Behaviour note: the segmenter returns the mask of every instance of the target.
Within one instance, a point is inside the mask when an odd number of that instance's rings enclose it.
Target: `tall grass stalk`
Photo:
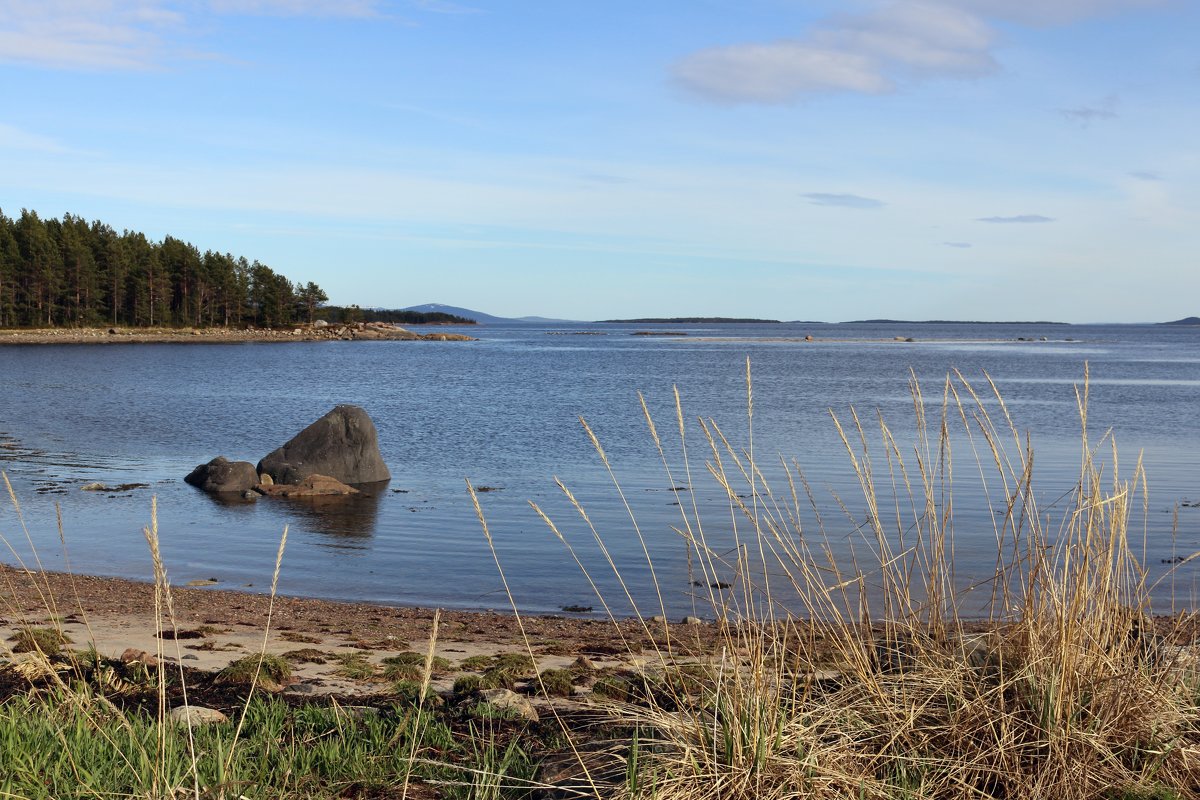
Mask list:
[[[542,696],[549,698],[550,694],[543,682],[541,671],[536,669],[537,660],[532,643],[521,619],[519,608],[515,601],[496,548],[494,540],[474,486],[467,480],[467,490],[490,552],[499,573],[505,593],[510,601],[526,653],[534,667],[535,681]],[[481,761],[481,767],[469,771],[474,779],[472,796],[488,797],[498,793],[502,785],[489,767],[494,763],[506,768],[517,754],[511,750],[506,752],[504,758]],[[564,735],[567,745],[578,760],[588,783],[595,789],[597,783],[592,779],[590,766],[580,754],[575,733],[564,723],[556,708],[551,705],[550,710]],[[584,422],[585,428],[594,443],[598,446],[598,441]],[[494,753],[495,746],[484,747],[484,753]],[[427,675],[432,656],[432,652],[427,662]],[[486,786],[486,792],[480,788]],[[555,530],[552,523],[551,530]]]
[[[1081,444],[1079,480],[1063,495],[1070,508],[1056,517],[1040,509],[1033,481],[1034,448],[1015,423],[990,377],[981,393],[957,371],[946,378],[938,404],[929,403],[915,377],[910,381],[914,418],[908,437],[899,436],[880,413],[869,421],[855,410],[830,416],[858,485],[855,498],[833,495],[833,513],[819,500],[797,463],[781,458],[777,469],[759,461],[754,441],[754,393],[747,361],[745,439],[740,444],[711,417],[695,422],[707,451],[701,471],[692,462],[682,401],[675,392],[677,457],[662,438],[644,398],[639,398],[650,436],[669,479],[685,474],[691,501],[680,503],[681,525],[671,528],[688,546],[688,568],[703,578],[705,613],[712,621],[708,654],[697,661],[682,648],[678,635],[653,637],[657,665],[634,701],[611,704],[613,719],[639,732],[636,763],[623,792],[631,797],[680,798],[1062,798],[1197,795],[1200,778],[1200,722],[1194,652],[1169,644],[1180,629],[1151,621],[1145,550],[1146,479],[1140,459],[1124,474],[1110,432],[1094,441],[1088,428],[1088,375],[1076,391]],[[965,586],[955,569],[955,467],[978,476],[992,520],[960,535],[994,539],[997,560],[991,577]],[[634,599],[601,533],[567,487],[557,482],[633,606]],[[638,523],[600,442],[585,421],[584,428],[630,517],[642,554],[651,563],[648,529]],[[712,518],[695,495],[705,472],[724,496],[727,519]],[[533,507],[582,568],[566,526]],[[666,612],[661,574],[651,569],[657,603]],[[597,580],[584,568],[585,578],[612,616]],[[972,608],[981,591],[991,599],[982,610]],[[714,530],[734,546],[714,548]],[[716,580],[733,572],[729,589]]]
[[[248,709],[262,674],[263,666],[266,655],[277,593],[278,581],[288,536],[288,526],[284,525],[277,551],[272,577],[267,613],[264,623],[263,637],[255,670],[234,735],[224,762],[223,772],[227,772],[235,756],[238,741],[244,727]]]
[[[154,578],[153,609],[155,631],[155,714],[152,726],[117,708],[105,695],[83,683],[68,683],[64,676],[100,670],[102,658],[97,650],[87,615],[72,581],[76,604],[89,632],[89,647],[84,656],[68,650],[64,655],[71,667],[65,674],[40,647],[38,637],[28,637],[36,652],[24,674],[51,681],[53,689],[40,713],[48,715],[43,733],[53,737],[63,746],[63,755],[80,786],[78,796],[101,796],[93,780],[131,787],[136,795],[150,798],[192,796],[225,796],[223,777],[230,774],[258,679],[256,673],[232,738],[215,737],[216,749],[202,754],[198,749],[194,730],[189,724],[177,727],[168,722],[169,685],[176,682],[184,705],[188,705],[188,686],[170,582],[160,547],[156,498],[152,498],[150,524],[142,529],[152,560]],[[54,624],[53,630],[62,634],[59,607],[24,519],[19,502],[6,474],[2,477],[18,521],[38,569],[26,568],[23,558],[6,536],[0,537],[35,590]],[[277,553],[260,655],[265,654],[287,532],[285,527]],[[55,728],[55,720],[66,713],[65,725],[82,726],[99,743],[98,747],[71,742],[72,733],[65,728]],[[117,769],[105,767],[103,779],[87,758],[105,748]],[[66,553],[61,510],[56,508],[59,538]],[[173,658],[168,658],[165,642],[169,638],[175,642]],[[215,777],[216,785],[202,786],[201,774]],[[21,625],[31,630],[32,623],[20,610]],[[15,736],[39,735],[35,732],[22,731]],[[202,757],[216,769],[202,766]],[[84,751],[82,758],[76,758],[76,749]],[[11,585],[12,575],[6,571],[6,579]],[[169,677],[169,668],[178,674]]]
[[[423,740],[422,729],[426,722],[424,713],[426,699],[432,679],[441,614],[441,610],[437,609],[432,620],[429,641],[422,669],[422,677],[418,694],[414,720],[414,731],[411,736],[411,742],[404,770],[401,795],[401,800],[407,800],[411,781],[413,767],[416,760],[418,744]]]

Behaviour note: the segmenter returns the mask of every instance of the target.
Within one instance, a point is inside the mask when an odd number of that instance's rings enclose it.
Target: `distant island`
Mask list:
[[[744,318],[710,317],[671,317],[667,318],[643,318],[602,320],[603,323],[659,324],[778,324],[781,320],[769,319]]]
[[[320,316],[330,323],[379,322],[386,323],[416,325],[434,324],[453,325],[477,325],[477,320],[442,311],[418,311],[406,309],[361,308],[355,305],[349,306],[335,306],[327,305],[320,308]]]
[[[571,323],[574,321],[536,316],[530,316],[515,318],[500,317],[466,308],[435,303],[428,303],[409,307],[402,310],[428,314],[447,314],[479,324],[544,324]]]
[[[1191,316],[1186,318],[1158,324],[1167,325],[1196,326],[1200,326],[1200,317],[1195,316]]]
[[[843,324],[893,324],[916,325],[1041,325],[1067,326],[1071,323],[1051,321],[982,321],[960,320],[910,320],[888,319],[867,319],[849,321]]]

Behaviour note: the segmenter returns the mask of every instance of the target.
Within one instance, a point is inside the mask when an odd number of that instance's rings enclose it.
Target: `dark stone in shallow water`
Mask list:
[[[190,484],[210,493],[243,493],[252,489],[259,484],[258,474],[253,464],[244,461],[232,462],[221,455],[206,464],[199,465],[183,480]]]
[[[376,428],[364,409],[351,405],[338,405],[324,416],[303,430],[287,443],[264,458],[258,465],[258,472],[270,475],[276,484],[299,484],[307,477],[317,474],[331,477],[345,484],[360,484],[390,480],[390,474],[379,451]]]

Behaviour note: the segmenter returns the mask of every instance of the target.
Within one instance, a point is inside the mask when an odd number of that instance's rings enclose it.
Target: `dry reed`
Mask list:
[[[823,512],[797,464],[781,462],[777,489],[754,454],[752,382],[746,361],[747,441],[738,447],[712,418],[697,421],[706,452],[705,469],[726,498],[735,556],[715,552],[696,496],[682,404],[676,391],[676,425],[683,464],[674,468],[643,399],[647,427],[670,478],[683,473],[692,502],[680,505],[681,524],[673,529],[689,545],[689,565],[709,588],[733,569],[730,589],[707,589],[705,613],[713,622],[710,656],[689,660],[672,638],[657,637],[656,664],[633,701],[610,703],[612,719],[637,731],[625,786],[583,786],[585,793],[654,798],[1015,798],[1195,797],[1200,789],[1200,715],[1193,650],[1172,645],[1172,623],[1151,620],[1146,569],[1133,547],[1132,521],[1145,505],[1145,478],[1140,461],[1123,476],[1111,436],[1093,443],[1087,426],[1087,376],[1077,391],[1081,438],[1079,479],[1071,494],[1071,508],[1055,526],[1039,509],[1032,481],[1033,448],[1019,432],[992,381],[983,395],[957,372],[947,378],[935,416],[914,377],[915,440],[904,445],[881,416],[869,424],[855,412],[833,420],[857,479],[859,501],[835,500],[845,522]],[[991,594],[982,620],[964,613],[955,569],[954,456],[966,449],[960,467],[973,470],[987,489],[993,530],[962,535],[995,537],[996,567],[982,587]],[[615,572],[620,572],[582,505],[558,483]],[[623,502],[625,496],[596,435],[584,427]],[[849,559],[834,556],[847,531],[858,542]],[[575,550],[556,522],[534,505],[555,536]],[[649,534],[634,523],[639,543]]]

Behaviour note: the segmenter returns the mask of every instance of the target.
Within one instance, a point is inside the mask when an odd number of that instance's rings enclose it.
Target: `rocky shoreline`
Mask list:
[[[230,343],[340,341],[474,341],[474,337],[452,332],[419,333],[388,323],[355,323],[347,325],[314,323],[298,325],[278,329],[242,328],[86,328],[14,329],[0,330],[0,345],[55,344],[213,343],[222,344]]]

